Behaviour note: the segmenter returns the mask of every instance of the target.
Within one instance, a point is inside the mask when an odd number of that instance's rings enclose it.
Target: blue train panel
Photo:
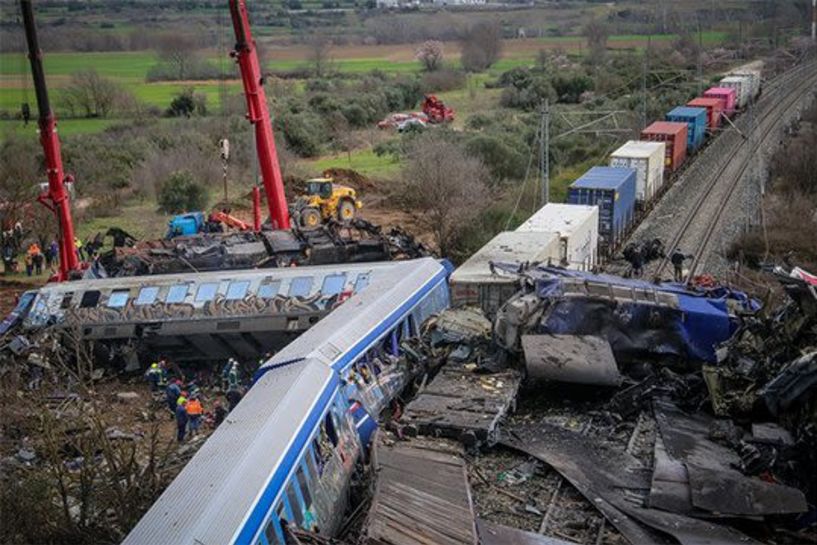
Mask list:
[[[747,312],[757,311],[761,306],[742,292],[722,288],[710,289],[688,289],[685,285],[671,282],[655,284],[651,282],[549,267],[539,267],[526,272],[534,281],[536,295],[542,300],[546,308],[537,327],[539,333],[601,336],[611,343],[617,361],[625,361],[631,358],[676,356],[681,358],[716,363],[716,347],[730,338],[741,324],[740,319],[729,310],[736,306]]]
[[[603,245],[608,249],[614,247],[622,240],[634,218],[636,194],[636,170],[628,168],[602,167],[593,167],[571,185],[568,192],[568,204],[595,205],[599,207],[599,235]]]
[[[704,108],[688,107],[676,107],[666,115],[666,120],[674,122],[686,122],[688,125],[688,150],[691,154],[703,145],[705,137],[707,125],[707,110]]]

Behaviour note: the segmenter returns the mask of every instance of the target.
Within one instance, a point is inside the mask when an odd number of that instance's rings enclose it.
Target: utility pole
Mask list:
[[[697,22],[698,28],[698,42],[697,67],[698,95],[700,96],[703,91],[703,69],[702,65],[703,49],[702,33],[699,18]]]
[[[542,181],[542,190],[543,204],[549,203],[549,125],[550,119],[549,100],[545,99],[543,106],[541,110],[539,135],[540,133],[539,159],[540,173]]]
[[[225,205],[229,208],[228,189],[228,163],[230,155],[230,147],[229,140],[226,137],[219,142],[220,148],[220,156],[222,161],[223,171],[223,178],[224,200]]]
[[[648,36],[648,40],[646,49],[644,55],[642,70],[641,92],[642,96],[641,111],[641,129],[643,130],[647,124],[647,77],[649,70],[649,58],[651,42],[651,36]]]
[[[812,17],[811,34],[812,42],[817,44],[817,0],[812,0]]]

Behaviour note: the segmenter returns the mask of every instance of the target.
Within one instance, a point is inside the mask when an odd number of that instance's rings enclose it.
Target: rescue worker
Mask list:
[[[200,426],[203,414],[203,408],[201,403],[199,400],[197,395],[191,395],[191,399],[186,404],[186,409],[191,436],[196,436]]]
[[[187,385],[187,390],[189,393],[191,398],[196,398],[200,396],[201,391],[199,387],[196,382],[194,377]]]
[[[187,401],[185,397],[181,396],[178,399],[175,410],[175,414],[177,426],[177,441],[180,443],[184,441],[188,422],[188,416],[186,408]]]
[[[32,276],[33,270],[33,256],[30,251],[25,254],[24,259],[26,271],[27,276]]]
[[[165,360],[161,359],[158,363],[159,374],[158,387],[161,389],[167,388],[168,380],[167,364]]]
[[[149,384],[151,392],[155,392],[159,389],[159,385],[161,374],[162,374],[158,363],[154,362],[150,366],[146,372],[145,377]]]
[[[674,271],[674,279],[677,283],[683,281],[683,264],[685,260],[691,258],[693,255],[686,255],[682,252],[680,248],[676,248],[676,250],[670,255],[670,260],[673,265]]]
[[[176,379],[168,385],[165,391],[166,393],[166,399],[168,407],[172,414],[176,410],[177,402],[181,394],[181,390],[180,381]]]
[[[74,238],[74,243],[77,254],[80,261],[85,261],[84,253],[83,248],[83,244],[81,240],[77,237]]]
[[[641,248],[635,248],[631,256],[631,264],[633,276],[637,277],[641,277],[643,273],[644,257]]]
[[[233,361],[227,376],[227,391],[239,389],[240,385],[239,369],[237,361]]]
[[[225,365],[222,370],[221,376],[222,380],[222,390],[228,390],[229,383],[228,378],[235,361],[231,356],[227,361]]]

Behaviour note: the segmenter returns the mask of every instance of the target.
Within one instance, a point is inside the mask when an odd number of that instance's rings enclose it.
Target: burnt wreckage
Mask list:
[[[347,223],[333,221],[309,230],[294,227],[290,230],[269,230],[222,233],[206,233],[163,240],[136,241],[131,237],[119,237],[120,244],[115,244],[113,249],[102,254],[87,275],[94,277],[113,277],[196,272],[231,269],[262,268],[368,262],[408,259],[429,256],[429,251],[406,232],[398,228],[386,230],[360,218]]]

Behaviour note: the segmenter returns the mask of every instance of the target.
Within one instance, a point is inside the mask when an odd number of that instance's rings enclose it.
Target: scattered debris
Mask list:
[[[527,373],[529,378],[605,386],[617,386],[621,384],[622,378],[617,367],[610,344],[601,337],[574,335],[523,335],[521,340],[525,358]]]

